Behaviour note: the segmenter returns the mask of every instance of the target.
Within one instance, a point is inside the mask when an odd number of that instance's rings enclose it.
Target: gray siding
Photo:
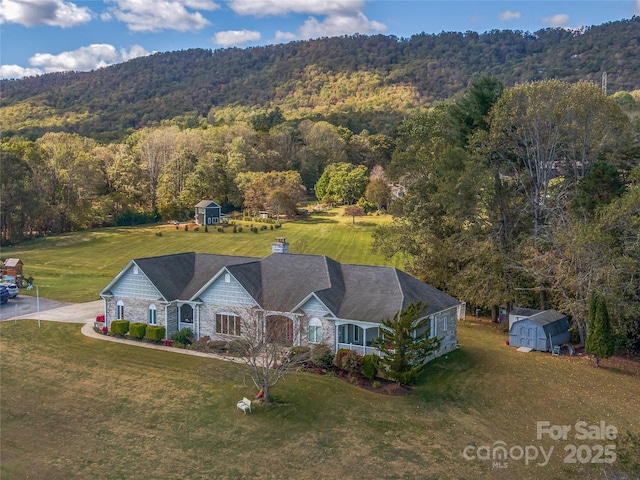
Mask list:
[[[325,307],[323,303],[319,301],[316,297],[312,297],[300,308],[307,314],[313,316],[321,317],[325,315],[331,314],[331,312]]]
[[[248,307],[257,305],[255,301],[247,292],[241,284],[231,275],[224,272],[199,298],[206,303],[221,305]],[[225,275],[229,275],[229,282],[225,281]]]
[[[136,268],[133,264],[129,269],[111,289],[111,291],[115,297],[132,297],[140,299],[157,300],[162,298],[162,295],[140,270],[135,275],[134,270]]]

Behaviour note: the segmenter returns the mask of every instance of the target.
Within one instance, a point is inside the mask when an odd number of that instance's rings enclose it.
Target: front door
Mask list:
[[[194,328],[194,310],[191,304],[182,304],[179,309],[179,319],[178,330],[185,328],[190,328],[193,332]]]
[[[277,343],[288,346],[293,345],[293,322],[290,318],[283,316],[269,316],[267,319],[267,341]]]

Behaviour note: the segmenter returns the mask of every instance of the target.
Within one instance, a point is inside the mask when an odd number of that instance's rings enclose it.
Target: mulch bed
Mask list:
[[[372,392],[386,395],[399,396],[403,396],[412,394],[414,390],[412,386],[402,385],[385,378],[378,377],[373,381],[362,375],[355,375],[349,374],[345,371],[334,367],[322,368],[314,366],[305,366],[303,371],[316,374],[333,376],[348,383]]]

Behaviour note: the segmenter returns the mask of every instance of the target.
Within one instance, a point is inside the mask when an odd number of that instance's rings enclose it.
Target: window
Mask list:
[[[216,333],[227,335],[240,336],[241,334],[241,318],[234,314],[220,313],[216,315]]]
[[[445,316],[443,318],[443,331],[447,331],[448,325],[448,318],[449,317]]]
[[[308,335],[308,339],[309,343],[321,343],[322,339],[322,325],[321,321],[317,318],[312,318],[309,322]]]
[[[225,283],[230,283],[231,278],[230,275],[231,274],[226,273],[224,279]]]
[[[338,342],[341,343],[347,343],[348,341],[348,325],[340,325],[338,331]]]
[[[136,265],[134,265],[133,269],[133,273],[134,275],[138,275],[139,273],[139,267]]]
[[[122,300],[120,300],[117,302],[116,315],[116,319],[119,320],[123,320],[124,318],[124,304]]]
[[[149,325],[157,325],[157,310],[155,305],[151,304],[149,307],[148,314],[148,321]]]
[[[353,329],[353,343],[358,344],[360,343],[360,336],[361,328],[357,326],[354,326]]]

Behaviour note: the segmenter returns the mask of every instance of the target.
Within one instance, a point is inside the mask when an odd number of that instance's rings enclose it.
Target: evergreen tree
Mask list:
[[[372,342],[372,346],[383,352],[380,361],[381,370],[391,379],[399,383],[406,384],[412,383],[423,370],[429,356],[440,347],[440,339],[430,336],[430,319],[422,316],[428,304],[420,302],[408,304],[405,310],[399,312],[391,319],[386,319],[382,321],[379,337]]]
[[[594,355],[597,367],[601,358],[607,358],[613,355],[614,351],[614,343],[611,325],[607,307],[604,300],[594,295],[591,297],[589,307],[589,325],[585,348],[586,352]]]

